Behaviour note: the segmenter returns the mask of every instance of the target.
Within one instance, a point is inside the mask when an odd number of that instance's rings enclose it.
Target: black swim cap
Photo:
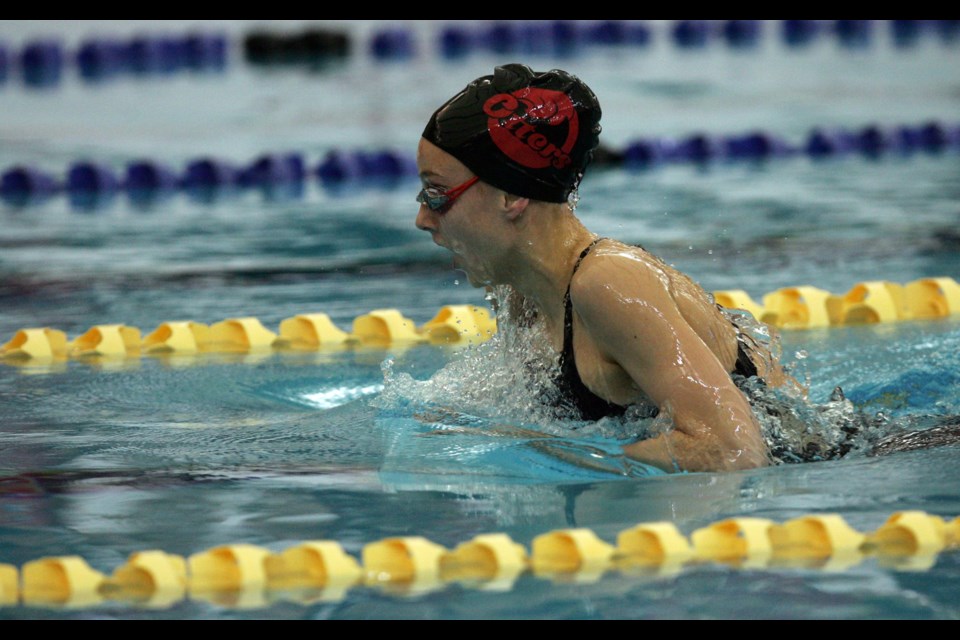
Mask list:
[[[514,195],[550,202],[566,202],[570,193],[576,190],[599,142],[601,109],[595,94],[579,78],[559,69],[536,74],[526,65],[514,63],[496,67],[493,75],[479,77],[439,108],[430,119],[422,135],[427,140],[454,156],[485,182]]]

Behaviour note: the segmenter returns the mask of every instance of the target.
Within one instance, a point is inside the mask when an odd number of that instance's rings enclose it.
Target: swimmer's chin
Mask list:
[[[472,273],[462,266],[456,256],[454,256],[453,263],[453,269],[464,275],[467,281],[472,287],[477,288],[491,286],[492,282],[475,277]]]
[[[464,270],[461,269],[457,270],[461,273],[463,273],[470,285],[475,288],[487,287],[492,286],[490,282],[486,281],[479,280],[473,277],[470,273]]]

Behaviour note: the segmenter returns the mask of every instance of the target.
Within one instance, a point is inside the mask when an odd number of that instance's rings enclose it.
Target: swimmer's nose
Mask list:
[[[424,231],[433,232],[437,230],[436,218],[437,218],[436,214],[425,205],[420,205],[416,219],[416,224],[417,228]]]

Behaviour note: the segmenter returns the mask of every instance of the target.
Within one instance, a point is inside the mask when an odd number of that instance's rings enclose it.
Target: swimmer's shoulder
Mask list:
[[[575,302],[589,297],[591,293],[600,294],[605,293],[618,294],[655,289],[664,289],[668,287],[670,275],[666,266],[654,255],[645,250],[642,246],[629,244],[610,238],[603,238],[581,264],[571,284],[571,293]]]
[[[599,316],[619,308],[649,308],[649,305],[630,304],[642,300],[659,307],[673,299],[670,293],[670,276],[661,263],[641,248],[616,241],[604,240],[598,244],[587,260],[583,261],[570,285],[571,298],[575,311],[584,316],[590,315],[599,320]]]

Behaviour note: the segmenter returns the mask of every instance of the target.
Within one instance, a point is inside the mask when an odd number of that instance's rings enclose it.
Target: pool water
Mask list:
[[[608,542],[634,523],[671,521],[685,534],[725,518],[751,516],[782,522],[807,514],[840,513],[855,530],[872,532],[896,511],[920,510],[950,519],[960,515],[960,450],[955,446],[778,466],[746,472],[666,475],[617,455],[626,432],[614,424],[576,430],[530,420],[525,398],[503,366],[512,356],[500,336],[482,345],[367,345],[319,351],[0,364],[0,563],[19,566],[41,557],[77,555],[108,575],[134,552],[156,548],[185,556],[224,544],[249,543],[277,551],[304,540],[333,539],[358,558],[364,545],[391,537],[423,536],[450,549],[480,533],[502,532],[526,546],[545,531],[586,527]],[[385,184],[348,184],[338,191],[310,179],[300,192],[178,192],[148,203],[121,194],[90,204],[59,194],[28,204],[0,201],[0,344],[21,328],[49,326],[75,337],[94,325],[124,323],[148,332],[165,321],[257,317],[270,329],[295,314],[324,312],[342,329],[372,309],[395,309],[422,325],[446,305],[487,303],[414,224],[416,178]],[[717,160],[597,170],[585,179],[577,214],[592,231],[645,246],[713,291],[743,289],[755,299],[785,286],[812,285],[841,295],[858,282],[881,280],[904,284],[926,276],[960,279],[960,156],[955,147],[938,152],[851,154],[820,159],[799,155],[754,162]],[[68,72],[55,87],[28,88],[9,77],[0,87],[0,172],[23,163],[63,176],[72,163],[94,159],[117,168],[144,157],[179,168],[199,157],[218,157],[243,165],[263,153],[299,151],[315,166],[332,150],[394,149],[411,156],[431,110],[475,77],[519,56],[484,52],[447,60],[426,49],[412,59],[381,61],[358,50],[350,59],[320,68],[258,68],[235,56],[223,72],[121,78],[93,85]],[[919,568],[867,558],[842,569],[702,565],[664,576],[612,571],[591,578],[552,579],[526,573],[501,590],[447,582],[424,590],[356,588],[314,602],[265,598],[249,604],[186,598],[156,609],[109,601],[86,607],[0,606],[0,618],[236,619],[479,618],[642,619],[956,619],[960,614],[960,556],[954,550]],[[524,56],[534,68],[563,67],[587,80],[603,103],[604,145],[621,150],[636,139],[739,134],[760,128],[801,145],[812,130],[960,122],[960,74],[956,45],[929,38],[905,49],[880,36],[872,46],[850,49],[826,38],[804,49],[790,49],[774,37],[770,20],[767,35],[753,51],[720,46],[682,51],[660,37],[648,48],[598,47],[560,58],[539,52]],[[837,385],[862,412],[910,421],[960,414],[960,315],[947,318],[779,332],[784,361],[808,386],[813,404],[825,403]],[[146,21],[12,24],[0,21],[0,41],[12,46],[51,32],[74,44],[88,33],[131,34],[152,26]],[[237,39],[261,22],[168,23],[170,29],[216,26]],[[331,22],[362,41],[386,21]],[[405,22],[423,44],[435,41],[439,23]],[[273,29],[300,29],[298,21],[274,21]]]

